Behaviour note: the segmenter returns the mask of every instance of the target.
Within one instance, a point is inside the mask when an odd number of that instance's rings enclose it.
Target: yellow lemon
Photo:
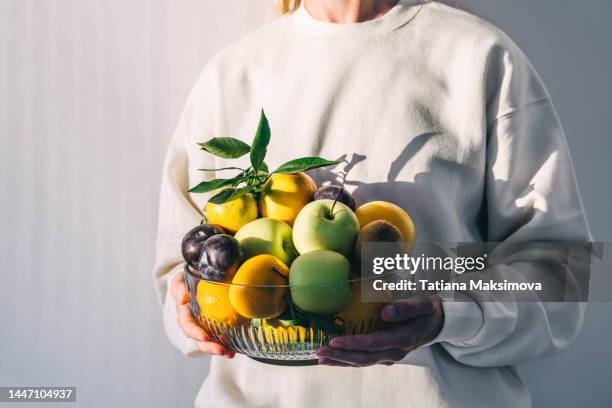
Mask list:
[[[392,295],[387,292],[383,293],[386,302],[367,302],[363,301],[359,282],[352,282],[351,287],[352,297],[351,302],[348,307],[337,315],[345,324],[345,332],[348,334],[358,334],[368,332],[373,330],[379,318],[381,312],[385,305],[392,301]],[[363,288],[367,290],[367,283],[363,282]]]
[[[355,213],[359,221],[361,228],[373,221],[380,220],[385,220],[397,227],[402,235],[403,241],[409,244],[413,244],[416,239],[416,230],[412,219],[402,208],[392,203],[381,201],[373,201],[358,207]]]
[[[229,290],[229,299],[234,309],[243,316],[249,318],[272,318],[281,314],[285,310],[289,268],[281,261],[272,255],[262,254],[249,259],[236,272]]]
[[[214,283],[201,280],[198,284],[196,294],[196,299],[199,305],[201,317],[228,326],[235,326],[246,322],[236,311],[229,302],[229,286],[226,284]]]
[[[259,204],[260,210],[262,217],[267,217],[279,220],[292,225],[299,212],[305,205],[311,201],[316,190],[316,185],[310,176],[304,173],[297,173],[293,174],[273,174],[264,186]]]
[[[268,342],[289,343],[302,342],[306,341],[308,335],[314,338],[314,330],[300,325],[294,325],[296,326],[288,325],[275,319],[262,319],[262,331],[265,335]],[[263,341],[262,337],[259,341]]]
[[[229,232],[233,234],[237,231],[244,225],[258,217],[258,213],[256,201],[251,194],[247,194],[222,204],[216,204],[208,202],[205,208],[205,212],[208,223],[219,225]]]

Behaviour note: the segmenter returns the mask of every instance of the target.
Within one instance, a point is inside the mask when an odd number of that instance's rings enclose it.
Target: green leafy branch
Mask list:
[[[218,178],[202,182],[190,189],[189,193],[204,193],[216,191],[209,201],[216,204],[221,204],[235,199],[247,194],[259,195],[265,184],[273,174],[292,174],[317,168],[335,165],[339,163],[338,161],[327,160],[320,157],[303,157],[286,162],[271,172],[265,162],[268,147],[271,138],[271,134],[268,120],[262,110],[256,133],[251,145],[231,137],[216,137],[199,144],[202,150],[224,159],[237,159],[249,153],[250,165],[246,170],[240,167],[232,166],[215,169],[199,169],[205,172],[215,172],[223,170],[235,170],[239,172],[232,178]]]

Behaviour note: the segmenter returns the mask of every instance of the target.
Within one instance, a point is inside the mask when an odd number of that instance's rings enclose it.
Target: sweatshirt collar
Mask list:
[[[349,23],[347,24],[327,22],[315,19],[306,9],[303,1],[297,10],[290,16],[295,30],[302,37],[308,39],[320,40],[329,39],[329,40],[340,39],[358,38],[375,34],[382,34],[391,32],[411,21],[419,11],[422,6],[423,1],[407,0],[399,0],[397,4],[385,14],[375,19],[357,23]]]

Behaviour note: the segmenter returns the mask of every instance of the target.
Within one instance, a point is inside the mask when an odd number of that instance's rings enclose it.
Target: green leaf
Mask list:
[[[248,186],[247,187],[235,188],[234,187],[225,189],[216,194],[208,200],[210,202],[216,204],[222,204],[229,201],[233,200],[242,196],[249,193],[252,189],[252,187]]]
[[[267,164],[264,162],[262,162],[259,168],[259,173],[269,173],[269,169]]]
[[[187,191],[190,193],[204,193],[209,192],[224,186],[231,184],[235,179],[212,179],[214,180],[206,181],[202,182],[196,186]]]
[[[229,159],[239,158],[247,153],[252,149],[249,145],[238,139],[227,137],[216,137],[202,143],[199,143],[203,150],[222,158]]]
[[[246,177],[237,177],[233,179],[232,179],[230,184],[229,185],[233,187],[237,187],[240,184],[248,180]]]
[[[262,108],[262,110],[258,127],[250,152],[250,159],[252,166],[256,173],[258,172],[265,158],[267,151],[267,147],[270,141],[270,130],[268,121]]]
[[[340,163],[339,161],[332,161],[328,160],[318,157],[303,157],[285,163],[275,170],[273,173],[282,174],[288,174],[301,172],[316,168],[329,166],[334,165]]]

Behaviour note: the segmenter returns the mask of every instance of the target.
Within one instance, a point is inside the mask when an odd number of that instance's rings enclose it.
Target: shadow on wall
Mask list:
[[[440,240],[440,237],[453,237],[478,236],[480,240],[486,240],[486,202],[483,200],[479,207],[471,210],[468,217],[457,212],[452,201],[441,202],[438,192],[440,188],[439,184],[442,179],[446,186],[454,190],[462,189],[460,179],[451,175],[461,172],[464,178],[478,181],[481,177],[476,169],[442,158],[432,158],[432,171],[419,173],[414,177],[414,181],[398,181],[397,179],[402,170],[427,144],[444,135],[438,132],[427,132],[414,137],[391,163],[387,175],[387,182],[369,183],[350,177],[351,171],[368,157],[363,154],[353,154],[349,159],[345,154],[337,159],[344,163],[332,168],[323,168],[313,171],[312,175],[319,185],[329,183],[354,187],[352,193],[358,205],[365,203],[374,199],[395,203],[412,215],[420,240],[429,241]],[[445,222],[439,218],[440,208],[452,218]],[[431,205],[436,203],[436,209]]]
[[[495,270],[488,271],[488,277],[502,282],[505,277],[513,281],[524,277],[526,281],[547,283],[545,293],[535,299],[545,301],[585,301],[588,297],[588,285],[592,267],[591,260],[594,248],[586,249],[580,244],[569,242],[559,242],[558,228],[567,228],[533,204],[520,207],[516,204],[516,196],[526,197],[535,192],[533,184],[514,186],[506,181],[497,179],[492,186],[486,186],[486,181],[494,178],[492,168],[497,158],[497,149],[489,145],[488,158],[490,162],[484,175],[475,167],[435,157],[431,172],[421,172],[414,177],[414,181],[397,181],[398,177],[407,164],[429,143],[444,135],[438,132],[429,132],[415,136],[391,163],[387,175],[387,182],[368,183],[348,177],[355,167],[367,159],[366,155],[354,154],[348,159],[346,155],[337,159],[343,163],[331,169],[318,169],[313,175],[319,183],[344,184],[355,187],[353,194],[359,206],[374,199],[395,203],[412,215],[420,242],[504,242],[503,246],[491,245],[490,251],[496,248],[497,258],[496,263],[508,266],[515,276],[497,276]],[[482,184],[482,197],[478,206],[469,213],[457,208],[452,199],[445,199],[446,187],[462,189],[461,183],[467,180]],[[542,168],[552,155],[535,155],[540,159],[529,164],[528,170]],[[525,270],[517,270],[511,265],[526,262],[538,266]],[[501,206],[501,210],[489,207],[487,196]],[[548,246],[538,245],[531,241],[549,242]],[[489,222],[491,217],[500,219],[494,225]],[[520,300],[525,298],[513,295],[513,299]],[[441,220],[440,213],[446,215]],[[453,197],[452,191],[447,197]]]

